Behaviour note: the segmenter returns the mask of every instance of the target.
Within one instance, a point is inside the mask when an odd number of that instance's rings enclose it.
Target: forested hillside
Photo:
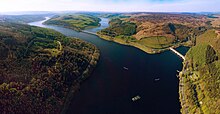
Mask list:
[[[182,107],[182,113],[184,114],[188,113],[192,114],[196,113],[201,114],[199,113],[210,114],[219,114],[220,112],[220,59],[219,61],[220,55],[220,38],[218,30],[218,28],[214,28],[214,29],[207,30],[206,32],[196,37],[196,45],[189,50],[186,55],[186,59],[184,62],[184,66],[182,72],[180,72],[180,99]]]
[[[61,26],[72,29],[78,31],[79,31],[90,28],[98,27],[99,25],[100,19],[96,17],[91,15],[81,14],[65,14],[61,15],[57,15],[52,18],[44,23],[45,24],[52,25],[56,25]]]
[[[190,114],[196,114],[194,113],[202,114],[200,113],[209,114],[219,114],[220,112],[220,62],[219,60],[216,52],[210,45],[206,44],[200,44],[190,49],[186,56],[186,61],[184,62],[184,66],[183,70],[180,74],[180,99],[182,107],[182,113],[185,114],[189,113]]]
[[[99,51],[95,46],[91,44],[75,38],[70,38],[52,30],[12,23],[0,23],[0,93],[0,109],[1,113],[37,113],[41,114],[48,113],[61,113],[63,107],[69,105],[65,101],[71,98],[72,94],[68,94],[69,92],[74,93],[79,89],[79,85],[82,80],[89,76],[96,64],[98,60],[99,56]]]

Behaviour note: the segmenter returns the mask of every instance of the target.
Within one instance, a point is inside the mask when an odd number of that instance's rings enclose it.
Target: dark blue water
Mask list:
[[[176,76],[177,73],[176,70],[182,70],[182,60],[172,52],[168,51],[161,54],[150,55],[138,49],[103,40],[97,36],[89,34],[76,32],[72,30],[59,27],[50,26],[42,25],[41,22],[36,22],[31,24],[42,27],[51,28],[64,34],[65,35],[79,38],[92,43],[96,45],[100,50],[101,56],[96,68],[91,76],[81,86],[80,92],[78,92],[72,101],[71,105],[67,113],[80,114],[176,114],[180,113],[180,107],[178,91],[178,79]],[[181,47],[177,49],[184,54],[187,52],[188,48],[184,47]],[[135,102],[130,99],[138,94],[142,98]],[[156,77],[161,79],[159,81],[155,81]],[[128,70],[122,69],[127,66]]]

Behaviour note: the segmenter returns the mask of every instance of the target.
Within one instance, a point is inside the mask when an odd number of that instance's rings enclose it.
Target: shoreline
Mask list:
[[[60,25],[54,24],[47,24],[45,20],[42,24],[42,25],[46,25],[51,26],[61,27],[73,30],[77,32],[83,32],[87,29],[90,29],[99,27],[101,25],[95,26],[89,26],[83,29],[78,28],[71,26]]]
[[[99,50],[97,47],[96,50],[93,51],[99,54],[99,55],[95,65],[91,65],[89,64],[88,66],[83,72],[81,76],[79,76],[77,80],[73,82],[73,84],[70,88],[69,92],[67,94],[66,98],[63,100],[65,101],[60,111],[61,114],[65,114],[69,109],[71,105],[71,102],[74,101],[74,97],[80,89],[80,84],[85,80],[89,78],[91,74],[95,69],[99,61],[100,55]],[[152,49],[150,48],[146,49],[146,47],[143,47],[143,45],[136,46],[135,43],[126,43],[126,41],[124,40],[111,40],[110,36],[108,39],[106,35],[106,39],[104,36],[105,35],[101,35],[97,33],[91,32],[84,30],[80,31],[76,31],[76,32],[80,32],[89,34],[98,36],[101,39],[112,42],[127,46],[136,48],[149,54],[156,54],[169,50],[169,48],[161,50],[159,51],[161,52],[153,53],[147,49]],[[52,26],[63,27],[69,29],[71,29],[75,31],[74,29],[63,26],[56,25],[52,25]],[[180,44],[179,46],[179,44],[175,47],[183,46]],[[91,61],[90,62],[93,60],[95,60],[96,59],[92,57]],[[48,25],[43,23],[42,23],[44,25]],[[89,71],[86,73],[84,72]],[[95,54],[94,52],[93,55]],[[90,67],[93,66],[95,67]],[[179,101],[181,104],[180,100]],[[43,28],[45,28],[44,26]]]
[[[185,63],[184,65],[184,62],[187,60],[183,61],[183,66],[182,70],[180,71],[178,75],[179,83],[179,92],[178,90],[179,96],[179,100],[181,108],[180,111],[182,114],[187,114],[188,112],[188,107],[187,109],[184,105],[186,102],[185,97],[186,97],[184,93],[184,76],[183,78],[182,74],[185,69],[184,68]]]
[[[90,63],[84,71],[83,71],[81,76],[76,79],[73,83],[72,87],[71,87],[69,92],[68,93],[66,98],[62,109],[60,113],[62,114],[66,114],[67,110],[68,110],[72,100],[77,92],[80,90],[80,86],[81,82],[85,81],[91,74],[94,70],[98,63],[100,56],[100,52],[98,48],[97,47],[94,51],[93,56],[92,54],[92,58],[89,63]]]
[[[150,54],[158,54],[163,52],[169,50],[169,47],[164,49],[156,49],[156,51],[151,51],[154,49],[146,47],[142,45],[132,42],[126,43],[126,41],[121,39],[114,39],[108,36],[99,34],[100,33],[95,33],[84,30],[80,31],[76,31],[76,32],[80,32],[89,34],[98,36],[101,39],[116,43],[123,45],[130,46],[138,49],[145,52],[145,53]],[[68,110],[69,107],[71,103],[71,99],[73,99],[77,92],[78,91],[80,90],[80,86],[81,82],[82,82],[88,78],[91,73],[92,72],[93,72],[95,67],[92,67],[91,69],[89,64],[86,70],[85,68],[85,70],[79,78],[75,81],[74,80],[74,84],[71,88],[65,100],[65,102],[62,109],[61,114],[65,114]],[[175,45],[177,46],[172,46],[175,48],[179,47],[180,46],[184,46],[180,44]],[[96,58],[92,58],[90,62],[95,59]],[[90,71],[86,73],[87,74],[83,73],[86,71]],[[181,100],[179,100],[180,104],[181,107]],[[56,25],[54,26],[58,26],[60,25]],[[95,66],[98,64],[96,62],[96,64]],[[179,82],[181,81],[179,78]],[[99,60],[95,61],[98,62],[98,61]],[[68,27],[63,27],[66,28]],[[72,28],[67,28],[70,29]],[[74,30],[73,28],[72,30]],[[99,50],[97,51],[99,52]],[[99,54],[101,53],[97,53]],[[179,86],[180,88],[180,85]]]
[[[74,30],[74,31],[79,32],[85,33],[98,36],[101,39],[116,43],[127,46],[130,46],[138,49],[148,54],[158,54],[169,50],[169,47],[162,49],[153,49],[142,45],[137,43],[132,42],[128,42],[128,44],[125,40],[119,39],[114,39],[106,35],[104,35],[97,33],[92,32],[84,30],[82,30],[78,31],[72,28],[70,28],[66,26],[60,26],[62,27]],[[94,67],[90,69],[90,64],[87,68],[79,78],[80,79],[76,79],[78,80],[73,83],[75,83],[69,92],[65,101],[64,105],[62,109],[61,114],[65,114],[69,107],[71,99],[73,99],[76,93],[76,92],[80,90],[80,83],[88,78],[91,73],[94,69],[95,67]],[[180,106],[182,107],[182,100],[180,99],[182,95],[179,92],[180,92],[181,84],[181,77],[178,78],[179,82],[179,89],[178,93],[179,93],[179,98]],[[171,47],[176,48],[177,48],[181,46],[184,46],[184,44],[181,44],[181,43]],[[86,74],[84,74],[85,71],[90,71]],[[54,25],[52,26],[56,26],[60,27],[59,25]],[[182,108],[181,107],[180,111],[182,110]],[[95,66],[98,64],[96,62],[96,64]],[[95,61],[98,62],[98,61],[99,60]],[[187,46],[186,44],[185,46]]]
[[[141,50],[142,51],[143,51],[148,54],[158,54],[163,52],[166,51],[170,50],[169,47],[161,49],[156,49],[150,48],[140,44],[132,42],[126,42],[125,40],[119,39],[114,38],[114,39],[106,35],[103,35],[98,33],[94,33],[95,36],[96,35],[100,37],[100,38],[105,40],[117,43],[123,45],[134,47]],[[181,44],[178,44],[170,47],[177,48],[181,46],[188,46],[183,44],[179,43]],[[84,32],[87,33],[92,34],[94,34],[89,32]]]
[[[52,18],[48,17],[45,17],[45,20],[42,21],[42,25],[46,25],[53,26],[63,27],[69,29],[71,29],[75,31],[80,32],[87,30],[85,29],[90,29],[99,27],[101,26],[100,22],[101,20],[99,17],[100,21],[99,20],[98,25],[92,26],[89,25],[83,28],[81,28],[73,26],[66,25],[52,24],[48,24],[48,21]]]
[[[80,89],[80,87],[81,83],[87,79],[91,75],[98,63],[100,58],[100,52],[98,48],[93,44],[96,47],[91,57],[91,59],[88,66],[87,67],[82,73],[81,76],[80,76],[75,80],[74,81],[71,87],[70,88],[69,92],[67,94],[66,98],[64,99],[64,103],[61,109],[61,114],[66,114],[66,113],[68,110],[72,100],[76,94]],[[93,33],[88,31],[83,30],[79,30],[76,28],[70,26],[66,26],[51,24],[46,24],[45,22],[51,18],[46,17],[46,18],[43,22],[42,20],[42,25],[46,25],[51,26],[61,27],[73,30],[77,32],[82,32],[91,34]],[[89,28],[95,28],[99,26],[101,25],[99,25],[97,26],[93,26]],[[95,32],[93,35],[97,35]]]
[[[143,51],[148,54],[158,54],[169,50],[169,47],[161,49],[155,49],[148,47],[145,46],[137,43],[131,42],[126,42],[125,40],[119,39],[114,38],[116,39],[114,39],[106,35],[99,34],[97,31],[96,33],[94,32],[87,31],[87,29],[81,30],[75,30],[78,28],[74,28],[67,26],[63,26],[59,25],[49,24],[42,23],[43,25],[47,25],[51,26],[49,25],[53,26],[62,27],[73,30],[77,32],[87,33],[88,34],[95,35],[102,39],[113,42],[123,45],[134,47],[141,50],[142,51]],[[187,45],[186,45],[179,43],[181,44],[178,44],[170,47],[177,48],[181,46],[186,46],[191,47]],[[95,28],[100,26],[100,25],[98,26],[94,27],[96,26],[94,26],[90,28]]]
[[[145,53],[152,54],[158,54],[163,52],[169,50],[169,48],[163,49],[158,49],[158,51],[156,52],[149,51],[149,49],[153,50],[150,48],[149,48],[139,45],[141,46],[134,44],[136,43],[126,43],[126,41],[120,39],[116,40],[108,36],[104,35],[103,35],[96,33],[95,35],[99,36],[100,38],[105,40],[114,42],[120,44],[134,47],[139,49],[145,52]],[[183,104],[185,103],[185,96],[183,92],[184,92],[184,90],[183,83],[184,85],[183,77],[179,75],[183,72],[181,71],[179,74],[178,80],[179,82],[178,86],[179,90],[178,89],[179,99],[180,105],[182,108],[181,107],[180,112],[183,112],[181,113],[185,112],[187,114],[188,110],[187,108],[183,108]],[[179,44],[175,46],[171,46],[175,48],[182,46],[185,46],[183,45]],[[183,60],[182,65],[183,65],[182,70],[184,69],[184,62],[187,60]]]
[[[113,42],[124,45],[129,46],[131,46],[139,49],[145,52],[145,53],[152,54],[157,54],[163,52],[167,50],[169,50],[169,48],[163,49],[155,49],[155,50],[151,48],[146,47],[142,45],[132,42],[127,43],[126,41],[119,39],[114,39],[106,35],[104,35],[96,33],[96,35],[100,37],[102,39]]]

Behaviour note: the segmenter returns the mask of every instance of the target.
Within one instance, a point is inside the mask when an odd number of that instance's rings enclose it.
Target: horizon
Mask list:
[[[107,1],[101,0],[83,0],[79,1],[71,0],[59,0],[55,1],[51,0],[16,0],[18,1],[10,0],[0,0],[1,4],[0,5],[0,13],[21,12],[69,12],[103,12],[116,12],[120,13],[139,12],[159,12],[164,13],[162,12],[182,13],[186,12],[191,13],[212,12],[220,12],[220,7],[218,7],[218,4],[220,4],[220,1],[218,0],[209,1],[205,0],[139,0],[135,1],[129,0],[111,0]]]
[[[0,15],[9,15],[13,16],[14,14],[14,16],[19,15],[40,15],[55,14],[61,14],[76,13],[108,13],[112,14],[110,13],[115,14],[115,13],[118,14],[116,13],[121,14],[127,14],[125,13],[129,14],[130,12],[130,14],[135,13],[154,13],[169,14],[199,14],[203,15],[202,14],[206,15],[211,14],[220,14],[220,12],[147,12],[141,11],[143,12],[138,11],[128,12],[114,12],[108,11],[110,12],[106,11],[21,11],[13,12],[15,11],[11,11],[9,12],[0,12]]]

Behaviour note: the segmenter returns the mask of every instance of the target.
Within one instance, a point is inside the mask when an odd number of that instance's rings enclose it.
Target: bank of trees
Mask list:
[[[88,71],[89,74],[96,64],[90,64],[90,61],[97,61],[99,56],[99,52],[97,48],[93,45],[78,39],[66,37],[59,33],[52,30],[35,27],[33,27],[26,25],[6,23],[0,23],[0,54],[5,53],[6,55],[1,55],[0,64],[0,111],[3,113],[60,113],[65,103],[67,95],[72,87],[75,92],[79,87],[79,80],[84,71]],[[57,49],[60,52],[55,56],[53,56],[52,51]],[[63,48],[62,50],[58,49],[58,41],[60,42]],[[8,56],[10,53],[12,57]]]
[[[130,36],[135,34],[136,32],[136,27],[137,27],[135,23],[127,22],[121,20],[117,18],[118,19],[112,19],[110,22],[110,27],[107,28],[101,31],[101,33],[106,35],[114,37],[122,35],[125,36]]]

